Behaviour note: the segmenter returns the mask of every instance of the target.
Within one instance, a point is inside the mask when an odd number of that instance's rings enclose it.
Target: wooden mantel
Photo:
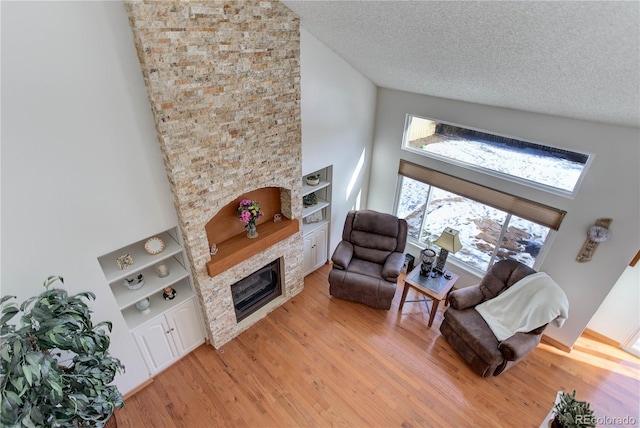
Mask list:
[[[213,277],[221,273],[244,260],[255,255],[282,240],[298,232],[300,228],[298,220],[292,220],[282,216],[282,220],[278,222],[273,221],[274,214],[282,214],[281,205],[281,188],[273,187],[265,187],[254,190],[239,197],[232,201],[220,210],[205,226],[210,248],[215,243],[218,250],[216,254],[211,256],[211,261],[207,263],[207,269],[209,276]],[[243,199],[251,199],[259,203],[263,215],[257,222],[258,238],[248,238],[243,224],[239,219],[236,213],[239,202]]]
[[[245,233],[236,235],[228,239],[221,243],[217,244],[218,252],[211,256],[211,261],[207,263],[207,269],[209,276],[213,277],[236,265],[246,259],[253,256],[275,244],[293,235],[299,231],[299,221],[284,218],[279,222],[270,221],[257,225],[258,237],[254,238],[248,238]]]

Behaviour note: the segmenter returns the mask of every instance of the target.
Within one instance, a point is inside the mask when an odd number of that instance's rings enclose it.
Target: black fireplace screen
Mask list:
[[[231,286],[231,290],[237,321],[239,322],[247,317],[277,297],[281,295],[280,264],[280,260],[277,259],[245,278],[235,283]]]

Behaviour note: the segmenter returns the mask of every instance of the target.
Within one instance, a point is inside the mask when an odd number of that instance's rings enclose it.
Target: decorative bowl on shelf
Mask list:
[[[150,312],[149,305],[150,307],[150,299],[147,297],[135,303],[136,308],[137,308],[141,313],[146,314]]]
[[[144,278],[142,274],[140,274],[135,277],[127,278],[124,281],[124,285],[127,289],[132,290],[136,290],[141,288],[144,284]]]
[[[306,177],[306,183],[311,186],[315,186],[319,184],[320,180],[320,175],[318,174],[314,175],[310,175]]]
[[[306,207],[310,206],[315,205],[318,203],[318,199],[314,191],[311,193],[303,197],[303,205]]]

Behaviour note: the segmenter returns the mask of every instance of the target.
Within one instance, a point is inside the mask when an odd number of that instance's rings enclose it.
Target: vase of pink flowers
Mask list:
[[[256,225],[257,220],[262,216],[262,212],[259,204],[255,201],[247,199],[244,199],[240,201],[237,211],[237,214],[240,220],[245,224],[245,228],[247,231],[247,238],[254,238],[258,236]]]

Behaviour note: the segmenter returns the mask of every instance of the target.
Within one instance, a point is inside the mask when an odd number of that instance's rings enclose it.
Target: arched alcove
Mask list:
[[[291,199],[289,190],[276,187],[263,187],[241,195],[223,207],[205,226],[209,247],[216,243],[217,253],[211,256],[211,261],[207,263],[208,274],[213,277],[235,265],[299,231],[299,220],[292,220],[285,215],[291,213]],[[239,219],[236,213],[239,204],[242,199],[254,200],[260,205],[263,215],[257,222],[258,237],[253,239],[247,238],[244,225]],[[274,214],[281,214],[282,220],[274,222]]]

